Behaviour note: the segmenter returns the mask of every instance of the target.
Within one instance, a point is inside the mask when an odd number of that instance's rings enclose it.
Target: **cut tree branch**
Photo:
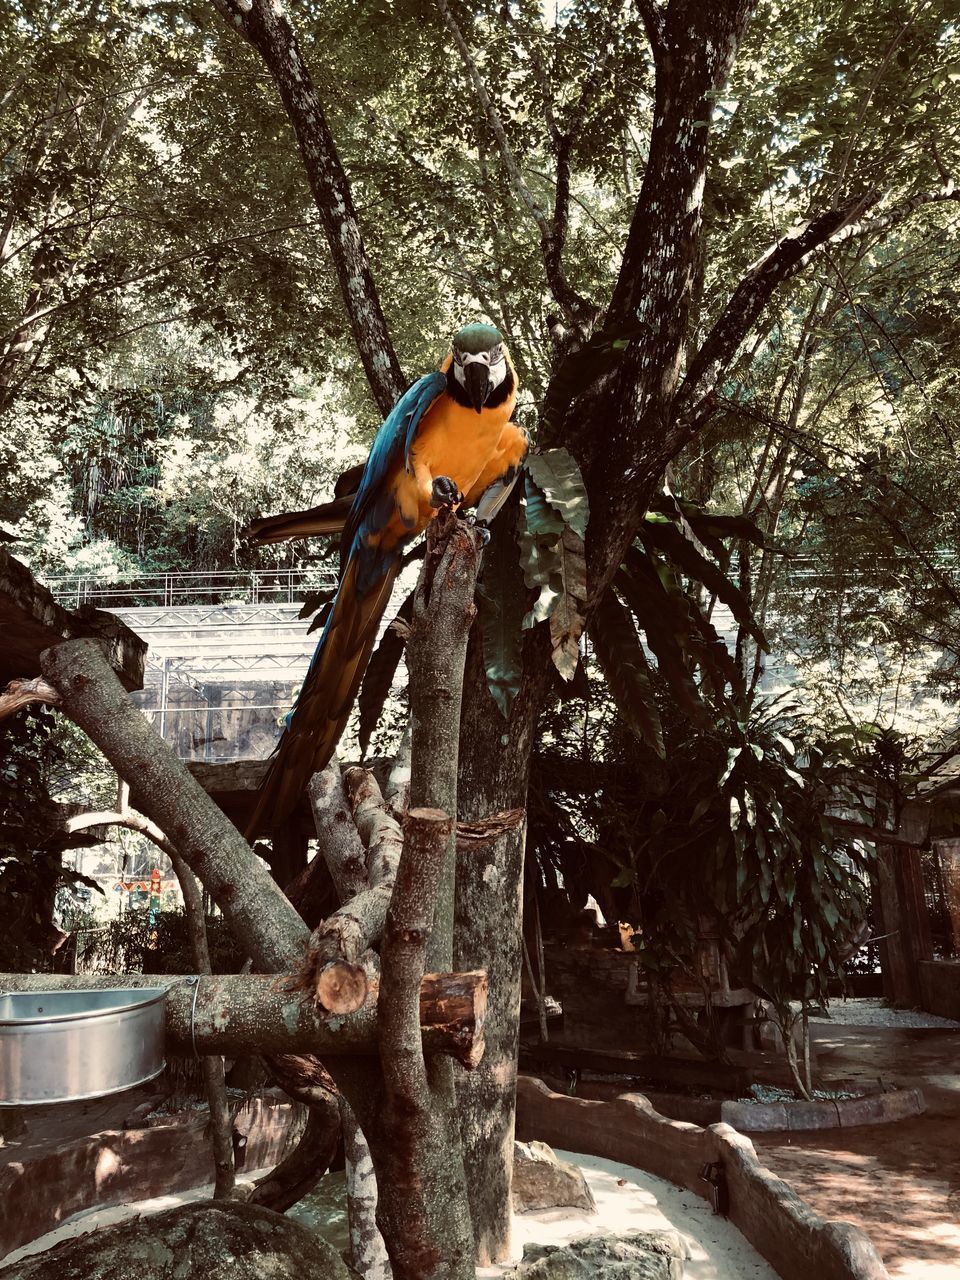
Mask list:
[[[167,988],[165,1007],[167,1049],[175,1054],[214,1053],[230,1057],[262,1053],[272,1057],[292,1054],[339,1058],[350,1055],[375,1056],[379,1050],[378,1011],[380,991],[373,982],[364,1006],[354,1014],[330,1018],[293,990],[295,975],[230,974],[201,977],[194,1010],[194,986],[183,976],[128,974],[74,975],[1,973],[0,991],[93,990],[117,986]],[[487,999],[487,979],[482,972],[455,974],[425,974],[419,986],[419,1024],[425,1055],[449,1055],[469,1069],[475,1066],[483,1051],[483,1031]]]
[[[318,94],[281,0],[212,0],[220,14],[256,49],[276,84],[299,145],[305,169],[328,242],[341,293],[368,382],[381,412],[386,416],[405,389],[405,381],[390,338],[355,211],[351,189]]]
[[[40,676],[32,679],[18,679],[9,682],[0,695],[0,721],[15,714],[27,706],[37,703],[54,706],[59,705],[60,696],[56,689]]]
[[[355,830],[367,847],[367,868],[363,883],[365,887],[318,926],[311,938],[305,964],[303,987],[327,1010],[338,1013],[352,1012],[363,1004],[367,989],[367,975],[362,962],[364,954],[381,936],[402,848],[402,835],[396,819],[389,813],[372,772],[359,768],[349,769],[344,780],[353,810]]]

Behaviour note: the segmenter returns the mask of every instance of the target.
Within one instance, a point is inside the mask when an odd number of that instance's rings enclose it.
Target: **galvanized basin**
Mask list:
[[[89,1099],[130,1088],[152,1079],[163,1069],[164,988],[119,988],[98,990],[9,993],[0,996],[0,1106],[29,1105]]]

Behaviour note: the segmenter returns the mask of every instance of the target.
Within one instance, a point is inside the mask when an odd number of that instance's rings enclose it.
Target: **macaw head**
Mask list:
[[[473,323],[462,328],[452,339],[452,372],[473,408],[480,413],[492,394],[507,378],[509,369],[503,337],[496,327],[481,323]]]

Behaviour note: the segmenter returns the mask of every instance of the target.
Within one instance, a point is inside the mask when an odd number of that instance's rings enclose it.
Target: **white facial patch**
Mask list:
[[[454,359],[453,368],[455,378],[461,385],[465,385],[465,366],[471,363],[480,363],[488,366],[490,387],[491,391],[502,383],[506,377],[507,369],[506,358],[501,347],[498,346],[491,351],[476,354],[454,351]]]

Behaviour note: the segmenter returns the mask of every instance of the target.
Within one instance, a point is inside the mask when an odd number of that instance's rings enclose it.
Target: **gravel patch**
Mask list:
[[[838,1025],[865,1026],[884,1026],[898,1028],[929,1028],[952,1029],[960,1028],[960,1022],[917,1010],[904,1010],[891,1008],[881,1000],[868,998],[851,998],[844,1000],[836,1000],[829,1004],[829,1017],[811,1017],[811,1022]]]

